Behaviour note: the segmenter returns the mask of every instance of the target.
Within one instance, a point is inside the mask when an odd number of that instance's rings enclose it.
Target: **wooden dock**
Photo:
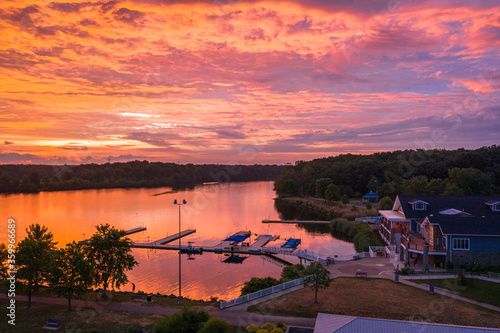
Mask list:
[[[191,246],[190,244],[189,250],[201,254],[204,252],[241,254],[267,255],[269,252],[264,246],[270,242],[277,240],[280,236],[269,235],[265,234],[257,237],[257,239],[250,245],[244,242],[223,241],[215,246]],[[132,248],[167,250],[179,251],[179,245],[172,245],[167,243],[179,238],[179,234],[177,234],[149,243],[138,243],[136,242],[131,244]],[[186,230],[182,232],[180,238],[194,232],[193,230]],[[247,235],[249,232],[239,232],[232,235]],[[181,251],[188,248],[185,246],[181,246]]]
[[[189,230],[185,230],[180,233],[175,234],[170,236],[168,236],[159,240],[157,240],[151,243],[157,244],[164,245],[169,243],[178,239],[186,236],[196,232],[196,230],[194,229],[187,229]]]
[[[125,235],[130,235],[138,232],[145,231],[146,229],[146,227],[139,227],[137,228],[136,228],[125,231]]]
[[[278,236],[274,236],[266,234],[258,236],[254,243],[252,244],[248,247],[248,251],[260,251],[260,249],[268,243],[276,240],[280,237]]]
[[[275,223],[294,224],[329,224],[332,222],[330,221],[323,221],[303,220],[298,220],[300,221],[292,220],[262,220],[262,223]]]

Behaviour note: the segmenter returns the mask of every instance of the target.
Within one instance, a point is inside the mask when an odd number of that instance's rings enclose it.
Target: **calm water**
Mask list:
[[[153,241],[178,232],[178,206],[173,204],[174,199],[187,200],[188,204],[181,207],[182,229],[194,228],[197,232],[182,239],[183,246],[189,241],[201,246],[215,246],[223,239],[241,230],[251,230],[254,239],[256,234],[268,233],[281,236],[281,240],[291,237],[302,239],[301,249],[334,254],[349,254],[354,252],[353,245],[333,238],[329,234],[318,231],[307,231],[295,225],[260,223],[264,219],[277,219],[281,217],[274,204],[273,182],[243,183],[203,185],[190,190],[172,192],[170,188],[93,190],[7,195],[0,196],[0,216],[6,227],[1,229],[0,242],[7,242],[6,226],[9,218],[16,219],[18,242],[26,236],[25,228],[34,222],[47,226],[60,247],[71,241],[86,239],[94,233],[96,224],[108,223],[121,229],[130,229],[140,226],[148,227],[146,231],[129,236],[134,241]],[[278,278],[283,266],[263,256],[249,256],[240,264],[222,263],[227,257],[219,254],[205,253],[189,261],[187,255],[182,255],[182,294],[193,299],[208,299],[211,295],[226,299],[238,296],[243,283],[253,277],[272,276]],[[166,294],[178,294],[178,252],[172,251],[134,249],[133,253],[139,264],[129,275],[129,280],[135,284],[137,290]],[[279,245],[284,242],[279,240],[268,245]],[[131,290],[130,283],[121,290]]]

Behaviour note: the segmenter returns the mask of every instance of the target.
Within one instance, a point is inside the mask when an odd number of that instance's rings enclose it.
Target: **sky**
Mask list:
[[[0,164],[58,164],[122,162],[132,160],[142,160],[184,163],[256,164],[265,163],[286,163],[346,153],[365,154],[403,149],[471,149],[500,143],[500,1],[322,0],[255,1],[225,0],[197,1],[153,0],[52,2],[40,0],[1,0],[0,12]]]

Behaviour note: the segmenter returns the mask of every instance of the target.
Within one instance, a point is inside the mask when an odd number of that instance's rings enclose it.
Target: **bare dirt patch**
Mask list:
[[[500,313],[490,310],[484,309],[474,305],[436,294],[432,295],[423,290],[382,279],[348,278],[337,278],[328,289],[321,289],[318,294],[318,303],[314,304],[314,292],[309,288],[305,288],[269,301],[249,307],[249,311],[261,312],[285,315],[306,316],[313,317],[319,312],[354,316],[389,319],[432,322],[439,323],[472,326],[493,327],[500,328]]]

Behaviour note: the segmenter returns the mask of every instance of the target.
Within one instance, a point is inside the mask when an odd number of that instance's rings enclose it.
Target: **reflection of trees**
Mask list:
[[[329,218],[324,215],[317,212],[310,208],[306,207],[300,207],[286,201],[280,200],[276,200],[274,205],[276,209],[279,214],[280,219],[285,220],[328,220]]]
[[[330,220],[328,217],[315,211],[311,208],[303,206],[298,206],[288,201],[276,200],[274,205],[279,215],[280,219],[285,220]],[[353,238],[339,232],[333,231],[330,224],[302,224],[298,223],[295,227],[305,230],[306,233],[311,235],[324,234],[330,234],[337,239],[348,242],[353,242]]]

